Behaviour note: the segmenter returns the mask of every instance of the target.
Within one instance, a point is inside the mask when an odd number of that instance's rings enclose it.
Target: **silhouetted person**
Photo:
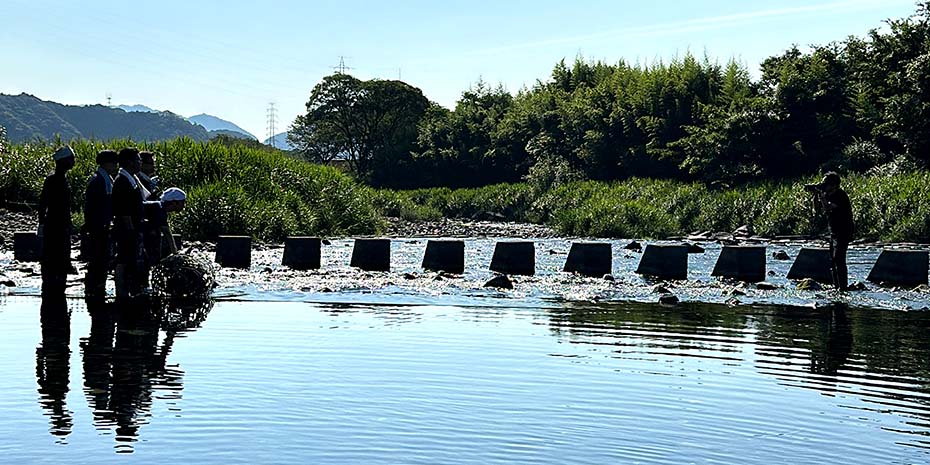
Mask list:
[[[70,255],[72,226],[71,217],[71,190],[66,174],[75,165],[75,156],[71,147],[65,146],[56,150],[53,156],[55,163],[55,171],[45,178],[39,202],[38,223],[38,231],[42,244],[41,267],[43,295],[63,295],[66,287],[67,274],[71,269],[71,259]]]
[[[162,192],[159,202],[150,202],[146,205],[151,237],[146,245],[146,251],[152,265],[171,254],[177,253],[177,245],[174,240],[168,220],[168,214],[183,210],[186,204],[186,193],[181,189],[172,187]]]
[[[848,248],[854,234],[854,223],[850,200],[846,192],[841,188],[839,175],[834,172],[828,172],[820,184],[808,185],[807,189],[817,193],[822,207],[828,216],[831,235],[830,239],[831,267],[833,282],[837,289],[841,291],[846,291],[848,286],[848,271],[846,259]]]
[[[40,313],[42,340],[36,351],[36,374],[40,405],[50,418],[51,426],[50,433],[56,436],[64,437],[70,434],[73,423],[72,416],[65,403],[69,387],[70,333],[70,316],[64,295],[43,296]]]
[[[138,150],[134,148],[124,148],[118,153],[119,171],[113,186],[113,194],[114,236],[116,248],[116,261],[115,278],[117,298],[124,298],[141,293],[143,286],[142,273],[144,264],[143,233],[143,192],[135,175],[139,172],[141,161]]]
[[[141,187],[144,201],[143,243],[146,259],[141,275],[143,280],[142,286],[147,288],[149,284],[149,276],[151,269],[161,258],[160,250],[161,246],[160,239],[160,219],[162,215],[162,206],[160,202],[161,193],[158,184],[158,178],[155,173],[155,154],[150,151],[141,151],[140,155],[141,165],[140,170],[136,175]]]
[[[144,201],[157,201],[160,197],[161,193],[158,185],[159,179],[156,174],[155,165],[155,154],[150,151],[143,151],[139,154],[141,163],[139,172],[137,173],[137,177],[143,188]]]
[[[113,205],[112,201],[113,185],[113,176],[118,175],[117,158],[117,152],[110,150],[103,150],[97,153],[96,159],[98,167],[94,175],[90,178],[85,192],[84,219],[85,240],[88,242],[85,248],[87,255],[87,269],[85,277],[85,295],[89,297],[104,296],[107,273],[110,263],[112,252],[111,229],[113,217]]]

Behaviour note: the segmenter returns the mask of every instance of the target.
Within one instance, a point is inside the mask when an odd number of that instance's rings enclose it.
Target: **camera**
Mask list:
[[[804,184],[804,190],[811,193],[816,194],[821,194],[825,193],[825,186],[822,184]]]

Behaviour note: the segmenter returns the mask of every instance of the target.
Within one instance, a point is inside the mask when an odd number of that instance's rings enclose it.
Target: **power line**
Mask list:
[[[274,102],[269,102],[269,106],[267,110],[267,124],[268,138],[272,147],[276,148],[276,143],[275,139],[276,133],[275,125],[277,121],[277,110]]]

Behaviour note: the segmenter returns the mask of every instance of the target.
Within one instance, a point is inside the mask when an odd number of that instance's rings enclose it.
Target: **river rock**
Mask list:
[[[615,277],[612,275],[610,274],[606,274],[603,276],[603,280],[612,282],[615,281]]]
[[[790,257],[787,252],[783,250],[780,250],[773,253],[773,259],[778,260],[790,260]]]
[[[505,275],[496,275],[484,284],[484,287],[489,287],[501,289],[513,289],[513,284],[509,277]]]
[[[750,225],[744,225],[739,227],[734,231],[734,235],[741,236],[749,236],[753,235],[752,229]]]
[[[403,278],[406,280],[413,280],[417,279],[417,275],[408,272],[403,274]]]
[[[850,291],[863,291],[867,290],[867,288],[866,284],[860,281],[857,281],[850,285],[846,288]]]
[[[7,279],[3,280],[0,280],[0,286],[11,287],[16,287],[16,283],[14,281]]]
[[[912,289],[912,292],[923,293],[930,293],[930,286],[926,285],[927,284],[922,284]],[[863,284],[861,283],[855,283],[858,284]],[[851,288],[853,286],[850,286],[850,290]]]
[[[623,247],[627,250],[637,251],[638,252],[642,250],[642,246],[639,242],[635,241],[633,241]]]
[[[823,290],[823,287],[819,283],[814,280],[810,278],[806,278],[798,282],[797,287],[798,290],[802,290],[817,291]]]
[[[661,285],[657,285],[652,288],[652,293],[661,294],[670,294],[671,292],[670,290],[665,287]]]
[[[745,292],[740,289],[736,288],[729,288],[725,290],[724,290],[722,294],[724,296],[745,296],[746,294]]]
[[[765,282],[761,282],[756,284],[756,289],[763,290],[775,290],[780,288],[776,285],[771,283]]]
[[[672,306],[677,305],[680,301],[678,297],[674,295],[670,294],[665,294],[660,296],[658,300],[660,305],[667,306]]]

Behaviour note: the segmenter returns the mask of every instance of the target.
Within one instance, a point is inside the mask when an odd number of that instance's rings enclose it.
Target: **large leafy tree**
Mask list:
[[[410,155],[417,137],[417,126],[430,104],[420,90],[400,81],[378,80],[363,81],[342,72],[326,77],[314,88],[306,105],[307,112],[296,119],[290,130],[289,139],[304,156],[319,162],[327,162],[341,157],[346,160],[354,173],[361,179],[377,185],[394,185],[406,178],[397,172],[409,165]]]

